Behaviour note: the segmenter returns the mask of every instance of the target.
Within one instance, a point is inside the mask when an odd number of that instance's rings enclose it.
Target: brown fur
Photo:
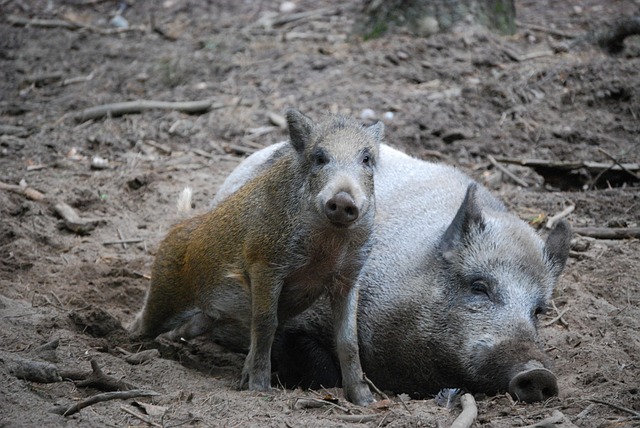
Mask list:
[[[348,391],[353,401],[365,404],[373,399],[362,379],[357,352],[357,338],[354,326],[357,295],[353,285],[368,252],[368,241],[373,222],[373,169],[381,135],[381,127],[368,129],[336,117],[317,126],[300,113],[291,111],[288,115],[291,131],[292,147],[280,156],[269,170],[251,181],[208,213],[183,221],[172,229],[160,246],[152,270],[152,281],[143,310],[130,329],[134,334],[152,336],[164,333],[168,338],[191,337],[210,332],[220,320],[239,319],[250,333],[249,349],[242,382],[255,390],[269,389],[270,381],[270,349],[278,322],[300,313],[325,292],[331,296],[339,325],[336,329],[338,348],[343,348],[344,358],[349,361],[347,383],[353,385]],[[353,223],[337,224],[326,213],[326,200],[341,191],[351,195],[358,218]],[[320,148],[327,158],[320,163],[317,159]],[[363,153],[370,158],[365,163]]]

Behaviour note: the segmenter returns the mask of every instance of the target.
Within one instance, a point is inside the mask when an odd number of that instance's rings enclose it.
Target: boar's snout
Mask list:
[[[549,370],[545,368],[532,368],[521,371],[514,376],[509,383],[508,392],[517,400],[529,403],[541,401],[544,401],[558,394],[558,385],[555,375]]]
[[[348,193],[344,191],[341,191],[328,200],[325,205],[325,214],[331,223],[340,226],[348,226],[357,220],[359,216],[359,210],[353,197]]]

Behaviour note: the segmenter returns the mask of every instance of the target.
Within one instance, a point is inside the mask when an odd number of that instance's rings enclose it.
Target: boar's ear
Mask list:
[[[570,248],[571,230],[567,221],[562,220],[556,224],[547,237],[545,247],[545,252],[552,266],[552,272],[555,277],[559,276],[564,267],[568,257]]]
[[[365,128],[365,131],[378,143],[382,141],[384,137],[384,127],[385,129],[383,122],[379,121],[377,121],[377,122]]]
[[[452,261],[456,249],[463,244],[465,238],[474,227],[484,228],[484,224],[481,211],[476,198],[477,187],[477,183],[471,183],[468,187],[465,197],[453,220],[445,232],[440,243],[440,251],[445,260]]]
[[[286,113],[286,117],[288,124],[291,144],[295,149],[299,153],[303,152],[306,144],[310,139],[314,124],[311,119],[296,109],[289,109]]]

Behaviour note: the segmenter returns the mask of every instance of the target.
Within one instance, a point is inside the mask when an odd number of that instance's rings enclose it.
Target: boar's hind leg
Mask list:
[[[213,319],[201,311],[197,311],[188,315],[179,326],[170,331],[163,333],[158,337],[174,341],[178,341],[182,339],[188,340],[201,335],[211,330],[214,323]]]
[[[278,322],[277,315],[277,304],[283,284],[283,280],[267,266],[261,263],[257,263],[249,268],[251,295],[251,325],[249,353],[246,358],[240,383],[241,388],[247,387],[253,391],[268,391],[271,387],[271,350]]]

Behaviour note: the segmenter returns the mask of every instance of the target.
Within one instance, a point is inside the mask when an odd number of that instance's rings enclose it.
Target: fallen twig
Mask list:
[[[164,426],[154,422],[149,418],[134,411],[124,406],[122,406],[119,408],[134,417],[149,425],[156,427],[162,427]]]
[[[152,140],[144,140],[143,143],[153,147],[169,155],[172,153],[172,148],[167,145],[163,145],[165,144],[158,143]]]
[[[124,358],[127,363],[134,365],[138,365],[150,360],[154,359],[160,356],[160,352],[156,349],[150,349],[128,355]]]
[[[548,321],[541,326],[543,327],[547,327],[552,325],[556,322],[562,319],[563,315],[567,312],[569,308],[565,308],[554,318],[552,320]]]
[[[41,201],[45,199],[45,195],[38,191],[30,187],[26,187],[18,185],[13,185],[2,182],[0,182],[0,190],[5,190],[20,194],[32,200],[37,201]]]
[[[560,423],[564,420],[564,416],[559,410],[554,410],[551,416],[540,421],[536,423],[522,427],[525,428],[547,428],[556,424]]]
[[[454,421],[451,426],[451,428],[469,428],[473,423],[477,416],[477,407],[476,402],[474,398],[470,393],[465,393],[460,399],[462,406],[462,411],[458,417]]]
[[[615,409],[629,413],[632,415],[636,417],[640,417],[640,412],[611,403],[606,401],[595,399],[587,399],[592,402],[609,406]]]
[[[73,115],[76,121],[81,122],[106,116],[120,116],[125,114],[138,113],[146,110],[157,109],[182,111],[189,114],[202,113],[214,109],[225,107],[227,105],[220,103],[214,104],[212,100],[207,100],[180,102],[175,102],[148,100],[138,100],[134,101],[124,102],[101,105],[83,110]]]
[[[570,205],[560,212],[548,218],[548,219],[545,226],[547,229],[552,229],[558,221],[566,217],[572,213],[575,209],[575,205]]]
[[[640,238],[640,227],[622,228],[594,227],[575,227],[571,229],[579,235],[591,237],[598,239],[619,239]]]
[[[555,36],[572,39],[580,37],[583,34],[578,34],[564,31],[556,29],[550,28],[535,24],[525,23],[516,20],[516,25],[523,28],[531,29],[531,30],[544,32]]]
[[[370,422],[375,420],[380,416],[375,414],[368,414],[364,415],[335,415],[335,418],[345,422],[358,423],[365,423]]]
[[[554,56],[554,51],[546,49],[541,51],[536,51],[524,53],[521,53],[510,47],[502,46],[501,48],[504,53],[512,60],[517,62],[521,62],[545,56]]]
[[[637,180],[640,181],[640,176],[639,176],[632,171],[628,170],[622,163],[620,163],[618,159],[617,159],[605,150],[601,148],[597,149],[606,156],[610,158],[613,162],[626,172],[631,175]]]
[[[66,228],[78,234],[84,235],[90,232],[100,224],[105,222],[105,220],[99,219],[86,219],[80,218],[73,208],[64,202],[56,202],[53,206],[54,210],[62,217]]]
[[[105,245],[117,245],[126,244],[139,243],[144,241],[144,239],[136,238],[132,239],[130,239],[111,241],[106,241],[101,244]]]
[[[132,390],[128,391],[121,391],[102,393],[81,401],[69,407],[63,406],[58,406],[52,409],[51,412],[59,414],[63,416],[69,416],[78,412],[82,409],[97,403],[117,399],[127,399],[139,397],[148,397],[161,395],[156,392],[143,390]]]
[[[81,29],[90,31],[105,35],[122,33],[132,31],[146,31],[146,28],[142,26],[132,26],[125,28],[102,28],[67,20],[53,19],[31,19],[25,18],[15,15],[8,15],[6,21],[13,25],[28,27],[55,28],[62,28],[70,30],[77,30]]]
[[[501,171],[521,186],[526,188],[529,187],[528,183],[518,177],[497,161],[493,156],[487,154],[487,158],[492,165]]]
[[[332,402],[332,401],[321,399],[309,397],[298,397],[293,404],[293,408],[295,409],[314,408],[326,406],[326,405],[335,407],[345,412],[345,413],[349,413],[349,409]]]
[[[383,392],[363,373],[363,379],[368,385],[371,389],[385,400],[389,400],[389,397]]]
[[[567,322],[562,318],[563,314],[567,311],[563,311],[562,315],[556,305],[554,300],[551,300],[551,303],[554,310],[559,315],[558,319],[563,326],[567,327],[569,326]]]
[[[541,167],[546,168],[550,168],[562,170],[574,170],[584,168],[594,173],[611,168],[610,163],[584,161],[570,162],[559,162],[536,159],[495,158],[497,161],[503,163],[519,165],[533,168],[537,168]],[[630,171],[640,171],[640,164],[636,163],[626,163],[624,164],[616,165],[611,169]]]
[[[133,385],[123,382],[105,374],[102,371],[95,360],[91,360],[92,373],[87,376],[84,380],[79,381],[76,385],[78,387],[89,387],[104,391],[127,391],[136,389]]]

